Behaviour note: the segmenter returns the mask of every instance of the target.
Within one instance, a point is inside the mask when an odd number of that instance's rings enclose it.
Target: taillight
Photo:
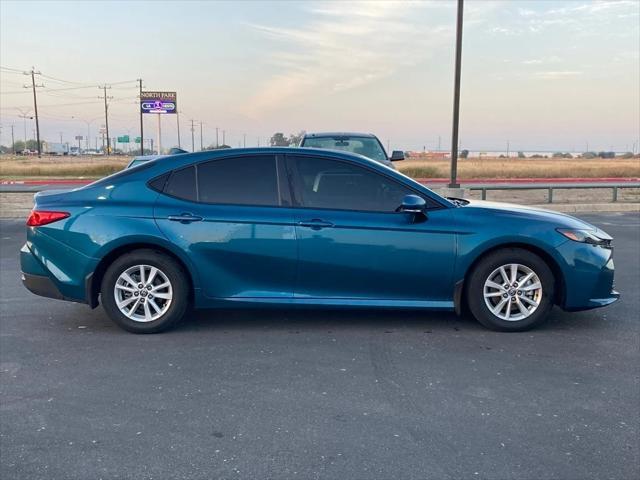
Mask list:
[[[61,220],[70,216],[69,212],[52,211],[32,210],[27,220],[27,226],[41,226],[55,222]]]

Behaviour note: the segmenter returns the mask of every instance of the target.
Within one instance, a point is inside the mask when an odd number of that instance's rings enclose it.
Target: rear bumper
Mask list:
[[[48,276],[36,275],[22,272],[22,280],[23,284],[28,290],[37,295],[50,298],[65,300],[65,298],[54,283]]]
[[[86,284],[91,281],[91,275],[87,276],[82,283],[78,286],[70,282],[65,283],[56,278],[53,272],[57,272],[64,277],[64,273],[52,262],[48,260],[48,269],[36,256],[26,243],[21,249],[20,254],[21,276],[23,284],[28,290],[37,295],[45,297],[70,301],[80,303],[89,303],[85,293]]]

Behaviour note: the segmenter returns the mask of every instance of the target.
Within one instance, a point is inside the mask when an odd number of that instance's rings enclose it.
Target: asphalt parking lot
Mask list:
[[[472,321],[449,314],[416,312],[273,310],[200,312],[170,333],[138,337],[118,329],[100,309],[33,296],[20,283],[17,253],[24,240],[23,220],[0,220],[0,478],[5,479],[167,479],[171,478],[434,479],[488,478],[507,479],[635,479],[640,477],[640,214],[581,215],[615,237],[616,285],[623,299],[607,309],[569,314],[556,309],[547,325],[533,332],[510,334],[489,332]]]

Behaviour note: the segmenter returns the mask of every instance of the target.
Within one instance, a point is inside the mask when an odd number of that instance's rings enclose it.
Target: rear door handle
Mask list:
[[[169,221],[173,221],[180,222],[185,224],[195,222],[202,221],[203,217],[195,215],[193,215],[189,213],[181,213],[183,214],[175,215],[170,215],[167,217]]]
[[[298,221],[298,226],[304,227],[308,227],[314,230],[319,230],[323,228],[330,228],[334,227],[334,224],[330,222],[319,219],[314,219],[310,220]]]

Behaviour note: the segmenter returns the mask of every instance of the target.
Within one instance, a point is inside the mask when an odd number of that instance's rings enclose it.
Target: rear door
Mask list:
[[[255,154],[217,159],[192,165],[173,172],[164,187],[164,195],[160,195],[155,208],[155,217],[162,232],[189,255],[197,269],[205,296],[212,298],[279,298],[292,296],[296,272],[297,255],[294,222],[284,170],[284,161],[271,154]]]
[[[418,193],[409,187],[376,171],[356,164],[318,156],[292,155],[287,158],[294,187],[295,216],[299,250],[299,260],[295,296],[302,298],[415,301],[433,302],[433,306],[450,307],[453,293],[452,277],[455,255],[455,231],[450,210],[436,203],[432,198],[424,198],[432,208],[425,217],[414,221],[414,214],[395,212],[405,195]]]

